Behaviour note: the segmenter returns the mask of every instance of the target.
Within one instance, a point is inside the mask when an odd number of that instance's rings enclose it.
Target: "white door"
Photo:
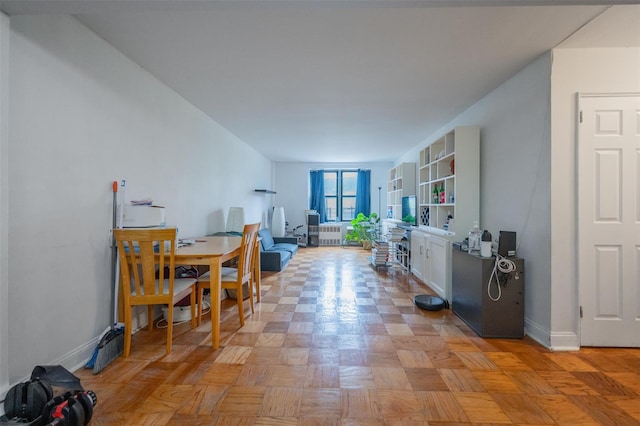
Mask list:
[[[625,95],[581,95],[578,100],[580,115],[577,156],[578,160],[578,276],[581,309],[581,326],[580,337],[582,346],[640,347],[640,94]]]

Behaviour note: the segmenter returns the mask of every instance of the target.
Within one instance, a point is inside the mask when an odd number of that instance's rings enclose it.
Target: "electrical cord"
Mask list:
[[[502,285],[499,279],[498,272],[506,275],[510,274],[516,270],[516,266],[514,262],[498,254],[497,254],[493,269],[487,286],[487,295],[492,301],[496,302],[501,299],[502,293],[501,289]],[[497,297],[492,296],[491,289],[491,285],[493,281],[494,275],[498,292]]]

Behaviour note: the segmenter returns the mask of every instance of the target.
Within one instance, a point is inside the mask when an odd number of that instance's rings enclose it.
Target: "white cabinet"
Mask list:
[[[426,242],[426,261],[425,270],[426,274],[425,279],[426,284],[440,296],[445,299],[449,298],[451,283],[451,254],[450,243],[447,239],[432,235],[428,235]]]
[[[480,134],[478,126],[466,126],[455,128],[420,151],[418,182],[419,226],[431,232],[445,236],[466,235],[475,220],[479,222]],[[447,226],[447,219],[450,215],[453,219],[453,226]]]
[[[402,163],[388,171],[387,196],[387,218],[399,221],[402,219],[402,197],[416,194],[416,163]]]
[[[426,232],[414,229],[411,233],[411,273],[426,284],[441,297],[446,299],[451,280],[450,242],[445,238]]]
[[[451,241],[462,241],[475,221],[480,221],[480,129],[476,126],[461,126],[453,129],[424,148],[420,152],[417,177],[418,185],[418,230],[412,234],[425,233],[425,252],[422,269],[416,276],[422,273],[422,281],[441,297],[447,299],[451,299]],[[412,263],[416,257],[412,252]]]
[[[411,234],[411,262],[410,269],[413,275],[415,276],[423,282],[426,282],[426,275],[425,275],[427,234],[422,232],[412,231]]]

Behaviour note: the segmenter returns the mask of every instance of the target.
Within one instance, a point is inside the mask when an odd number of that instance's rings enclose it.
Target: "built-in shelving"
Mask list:
[[[418,228],[412,231],[412,257],[411,271],[441,297],[445,299],[451,299],[451,242],[462,241],[475,221],[479,221],[480,199],[480,132],[477,126],[465,126],[455,128],[424,148],[420,152],[418,167]]]
[[[455,128],[420,151],[420,156],[418,168],[418,223],[421,228],[433,233],[446,236],[460,235],[467,232],[471,227],[474,221],[479,220],[479,128],[474,126],[464,126]]]
[[[388,171],[387,196],[387,218],[401,221],[402,197],[416,194],[416,163],[402,163]]]

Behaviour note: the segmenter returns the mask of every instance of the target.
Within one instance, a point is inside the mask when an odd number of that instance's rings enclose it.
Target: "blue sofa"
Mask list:
[[[262,271],[280,271],[284,269],[290,260],[298,252],[297,238],[293,237],[273,237],[269,229],[261,229],[258,233],[260,239],[260,259]]]

